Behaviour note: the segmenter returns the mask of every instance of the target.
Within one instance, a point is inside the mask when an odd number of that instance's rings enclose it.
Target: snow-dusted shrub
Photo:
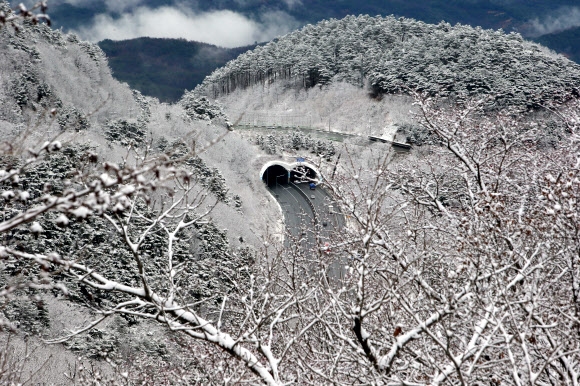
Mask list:
[[[23,72],[16,77],[12,82],[11,93],[17,104],[23,109],[26,107],[30,107],[34,108],[34,102],[39,102],[43,97],[42,90],[38,88],[44,89],[48,85],[41,84],[31,62],[28,62],[24,67]]]
[[[70,105],[57,110],[57,121],[61,129],[64,130],[68,128],[72,128],[73,130],[78,131],[86,130],[90,127],[90,123],[85,113]]]
[[[199,157],[191,157],[184,162],[191,170],[194,175],[201,183],[204,186],[216,196],[220,201],[227,202],[228,200],[227,196],[228,190],[225,180],[221,173],[218,169],[208,167],[206,163]]]
[[[29,41],[29,35],[21,29],[13,34],[9,34],[8,41],[11,47],[18,50],[28,53],[31,59],[36,61],[40,60],[40,54],[35,46],[31,45]],[[7,33],[5,30],[3,33]]]
[[[436,140],[430,132],[424,128],[418,125],[414,124],[401,124],[397,129],[397,133],[405,136],[407,143],[419,146],[426,144],[433,144]]]
[[[78,42],[79,47],[87,54],[89,58],[96,62],[99,62],[105,59],[106,59],[106,55],[98,45],[94,43],[83,41],[79,41],[81,42]]]
[[[303,150],[308,150],[313,154],[324,157],[325,159],[330,160],[336,153],[336,149],[334,143],[328,140],[314,140],[310,134],[305,134],[299,131],[293,131],[285,135],[268,134],[265,138],[260,134],[256,135],[253,142],[260,147],[264,151],[268,154],[278,154],[283,150],[293,152]]]
[[[150,103],[147,98],[143,96],[140,92],[136,90],[132,90],[133,96],[140,109],[140,112],[138,120],[141,125],[144,126],[148,123],[151,117],[151,112]]]
[[[211,120],[217,118],[226,118],[220,106],[211,102],[208,98],[196,96],[192,91],[184,94],[179,103],[184,109],[186,114],[190,119],[205,120]]]
[[[43,23],[33,24],[30,28],[39,36],[52,46],[64,48],[66,47],[66,42],[65,38],[62,33],[62,32],[51,29],[47,24]]]
[[[42,292],[28,288],[8,298],[1,299],[0,304],[1,309],[0,314],[1,319],[10,321],[11,327],[16,331],[29,334],[39,334],[45,332],[50,326],[51,322],[49,316],[48,308],[45,302],[42,298]],[[9,287],[19,280],[28,280],[28,274],[27,269],[36,269],[33,267],[20,267],[24,270],[19,275],[9,276],[7,274],[13,272],[14,266],[8,262],[2,269],[6,273],[0,277],[0,282],[3,287]],[[5,329],[2,326],[0,323],[0,329]]]
[[[109,121],[105,130],[105,138],[109,141],[118,143],[125,146],[131,144],[135,146],[141,146],[145,143],[147,134],[143,127],[139,122],[131,121],[124,119],[115,120]]]

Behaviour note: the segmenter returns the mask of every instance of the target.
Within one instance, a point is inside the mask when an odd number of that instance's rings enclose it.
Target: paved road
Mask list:
[[[406,154],[410,149],[411,145],[404,143],[394,142],[381,137],[372,136],[332,131],[327,131],[310,127],[270,127],[246,125],[239,125],[234,128],[237,130],[241,130],[257,132],[266,135],[274,133],[282,133],[299,131],[305,134],[310,135],[315,138],[321,138],[337,142],[343,142],[347,141],[353,145],[362,146],[366,147],[378,143],[387,143],[393,146],[393,147],[397,153]],[[391,133],[394,137],[396,131]]]
[[[294,132],[299,131],[305,134],[310,135],[316,138],[321,138],[338,142],[342,142],[346,139],[360,138],[361,136],[354,134],[331,131],[327,131],[318,129],[303,127],[266,127],[239,125],[234,128],[237,130],[246,130],[253,131],[265,134],[279,133],[280,132],[284,133],[290,131]],[[367,137],[361,137],[365,139]]]
[[[291,237],[300,240],[300,245],[306,249],[312,249],[316,247],[316,239],[314,234],[315,224],[315,216],[309,204],[295,187],[291,185],[277,185],[269,189],[272,193],[279,203],[283,210],[286,227]]]
[[[319,187],[311,191],[307,183],[302,183],[294,185],[309,197],[310,201],[314,206],[317,216],[318,224],[322,241],[326,241],[331,236],[334,231],[340,231],[344,228],[345,224],[344,216],[340,212],[339,208],[332,198],[324,189]]]
[[[304,183],[295,185],[308,195],[315,208],[318,220],[317,225],[319,232],[319,246],[323,246],[325,242],[329,241],[332,254],[332,244],[330,241],[333,233],[342,231],[346,225],[345,220],[338,205],[332,198],[323,188],[319,187],[314,190],[310,190],[308,184]],[[345,267],[347,264],[347,259],[343,256],[336,255],[336,259],[329,267],[327,273],[328,277],[338,281],[343,278],[345,274]]]
[[[340,212],[338,206],[324,189],[319,187],[311,191],[307,183],[297,184],[281,185],[271,188],[272,193],[276,198],[283,209],[286,226],[290,235],[300,241],[300,245],[307,250],[313,250],[324,247],[325,242],[330,242],[333,232],[340,232],[345,226],[345,218]],[[345,258],[337,257],[336,261],[329,267],[328,276],[334,279],[341,279],[344,275]],[[313,205],[315,213],[309,203]]]

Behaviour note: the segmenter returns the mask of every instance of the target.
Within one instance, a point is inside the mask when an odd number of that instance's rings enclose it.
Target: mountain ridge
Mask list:
[[[221,66],[249,49],[254,48],[255,45],[230,49],[220,47],[206,43],[187,41],[183,39],[172,39],[143,37],[135,39],[119,41],[105,40],[98,43],[99,47],[107,54],[109,64],[115,77],[146,95],[153,96],[164,102],[175,102],[180,99],[186,89],[192,90],[214,69]]]
[[[392,14],[436,24],[443,20],[452,25],[458,23],[481,27],[485,29],[502,29],[508,32],[519,32],[526,38],[531,39],[559,52],[576,61],[580,60],[580,37],[569,24],[570,15],[578,3],[570,0],[523,2],[488,0],[456,1],[444,1],[440,0],[418,3],[399,0],[389,2],[375,1],[361,2],[349,1],[331,2],[327,0],[299,1],[275,0],[266,1],[250,0],[242,2],[230,0],[203,2],[185,0],[176,9],[188,10],[197,15],[226,10],[234,12],[256,24],[262,23],[261,16],[270,12],[275,12],[299,25],[304,25],[331,18],[339,19],[349,15],[388,15]],[[117,77],[148,95],[155,96],[162,100],[174,101],[184,88],[191,89],[199,82],[203,74],[208,75],[232,58],[224,56],[222,61],[213,62],[209,59],[198,67],[190,66],[189,71],[198,75],[186,75],[189,57],[178,59],[182,64],[176,67],[173,63],[159,63],[148,51],[147,47],[142,47],[145,61],[150,60],[150,64],[141,65],[134,57],[134,51],[128,50],[125,58],[116,57],[111,60],[111,65]],[[176,7],[175,2],[171,0],[156,1],[148,0],[137,1],[127,5],[119,3],[115,8],[109,3],[100,0],[89,2],[73,2],[62,0],[52,5],[50,10],[55,26],[70,30],[82,28],[93,23],[95,15],[108,15],[115,20],[144,8],[154,10],[160,7]],[[177,70],[184,81],[184,86],[169,86],[170,80],[160,80],[157,74]],[[540,27],[544,29],[543,36],[536,36]],[[551,32],[557,25],[564,31]]]
[[[340,20],[332,19],[308,26],[241,55],[207,77],[195,92],[213,97],[258,83],[267,84],[278,79],[288,79],[305,88],[323,86],[336,81],[343,81],[371,89],[374,94],[397,93],[407,89],[434,94],[440,93],[458,96],[495,95],[506,102],[526,105],[541,104],[547,99],[579,92],[574,85],[580,84],[580,66],[536,43],[526,41],[518,34],[444,23],[430,24],[412,19],[390,17],[350,16]]]

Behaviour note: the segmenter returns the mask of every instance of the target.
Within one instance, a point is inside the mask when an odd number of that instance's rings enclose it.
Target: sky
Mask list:
[[[296,29],[303,24],[283,10],[271,10],[263,12],[253,19],[233,10],[224,10],[202,11],[184,3],[154,7],[144,5],[141,0],[105,0],[107,12],[99,13],[93,16],[92,22],[72,30],[83,39],[96,42],[106,39],[119,40],[130,39],[145,36],[163,38],[180,38],[208,43],[223,47],[237,47],[267,41]],[[68,3],[73,5],[82,6],[89,2],[88,0],[60,0],[55,3]],[[288,9],[300,4],[302,0],[284,0]]]
[[[105,39],[120,40],[135,38],[144,36],[166,38],[180,38],[208,43],[224,47],[236,47],[270,40],[299,28],[305,22],[292,16],[294,10],[300,8],[308,10],[308,0],[158,0],[53,0],[50,4],[57,5],[66,3],[79,7],[93,7],[97,3],[102,5],[92,18],[73,29],[82,39],[97,42]],[[580,0],[551,0],[559,3],[547,12],[541,12],[536,16],[524,21],[524,28],[520,30],[526,37],[536,37],[580,26]],[[252,8],[261,10],[253,15],[222,7],[218,10],[211,10],[212,6],[227,4],[238,10]],[[519,0],[486,0],[500,6],[518,6]],[[550,9],[550,2],[541,0],[545,9]],[[338,7],[339,1],[329,1],[329,6]],[[484,2],[482,0],[464,0],[470,3]],[[388,0],[394,3],[401,0]]]
[[[580,6],[566,6],[558,8],[552,12],[542,16],[529,20],[532,28],[529,34],[532,37],[536,37],[551,33],[563,31],[572,28],[580,27]]]

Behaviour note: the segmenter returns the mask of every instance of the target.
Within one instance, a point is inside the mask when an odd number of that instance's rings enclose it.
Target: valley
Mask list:
[[[304,385],[524,385],[577,384],[580,380],[578,325],[580,318],[579,214],[580,65],[514,33],[388,16],[346,16],[309,25],[238,55],[168,104],[117,81],[102,48],[73,34],[55,30],[33,18],[41,10],[13,11],[5,1],[0,1],[5,20],[0,29],[0,182],[0,276],[1,384],[117,385],[227,384]],[[247,1],[248,11],[262,5]],[[389,141],[410,145],[396,149]],[[145,38],[140,44],[158,44]]]

